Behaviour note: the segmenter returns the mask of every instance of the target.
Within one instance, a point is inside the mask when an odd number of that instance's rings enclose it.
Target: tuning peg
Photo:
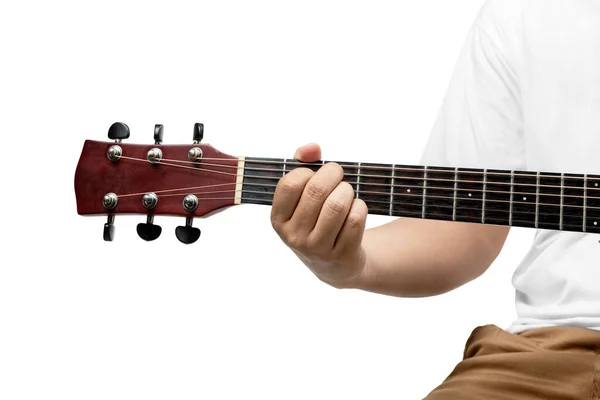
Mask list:
[[[193,216],[186,216],[186,225],[177,227],[175,232],[177,237],[179,241],[185,244],[190,244],[196,242],[200,236],[200,229],[192,227],[193,220]],[[192,194],[188,194],[184,199],[182,203],[183,207],[187,212],[192,213],[198,208],[198,198]]]
[[[177,239],[181,242],[185,244],[191,244],[195,242],[199,239],[201,233],[200,229],[192,227],[193,219],[192,217],[186,217],[186,226],[178,226],[175,231]]]
[[[193,143],[195,144],[199,144],[203,138],[203,133],[204,127],[202,123],[195,123],[194,127],[193,138]]]
[[[156,239],[161,235],[162,231],[161,226],[153,224],[153,215],[148,215],[146,223],[141,223],[137,225],[137,232],[140,238],[146,241],[152,241]]]
[[[115,220],[115,214],[109,214],[107,220],[107,221],[104,225],[103,237],[105,241],[113,241],[115,232],[114,222]],[[118,197],[115,193],[109,192],[103,197],[102,202],[104,208],[109,211],[114,210],[118,203]]]
[[[164,128],[162,124],[156,124],[154,130],[154,137],[155,145],[159,145],[162,143],[163,139]]]
[[[104,225],[103,238],[106,241],[113,241],[115,233],[115,229],[114,222],[115,218],[114,215],[109,215],[107,221]]]
[[[118,143],[122,141],[122,139],[127,139],[130,135],[130,131],[129,127],[125,124],[120,122],[113,123],[109,129],[108,134],[109,139],[114,140]]]
[[[160,236],[162,232],[162,228],[158,225],[153,224],[154,217],[151,211],[147,217],[147,222],[138,224],[136,229],[138,234],[140,238],[146,241],[152,241],[156,239]],[[155,193],[151,192],[145,194],[142,199],[142,203],[145,208],[149,210],[153,210],[156,206],[158,202],[158,197]]]

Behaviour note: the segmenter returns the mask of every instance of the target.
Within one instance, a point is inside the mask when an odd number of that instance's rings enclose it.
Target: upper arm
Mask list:
[[[511,20],[517,20],[516,11],[512,12],[513,17],[499,12],[497,2],[488,0],[480,12],[469,33],[456,64],[450,83],[420,162],[422,165],[500,169],[509,170],[526,170],[526,154],[524,142],[524,129],[519,71],[519,62],[515,50],[515,41],[509,33]]]

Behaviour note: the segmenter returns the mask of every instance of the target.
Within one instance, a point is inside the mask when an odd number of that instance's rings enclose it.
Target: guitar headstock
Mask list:
[[[154,144],[130,144],[121,142],[129,137],[129,128],[123,123],[114,123],[109,130],[109,142],[87,140],[84,144],[75,175],[75,190],[78,214],[83,215],[108,215],[108,220],[104,228],[104,239],[110,241],[114,238],[114,219],[117,214],[147,214],[147,223],[138,225],[138,233],[143,240],[154,240],[161,234],[161,227],[152,223],[155,215],[182,216],[186,218],[186,224],[177,228],[176,233],[179,240],[186,244],[196,242],[201,232],[192,226],[192,218],[203,216],[228,206],[239,204],[238,158],[225,154],[206,144],[200,144],[203,134],[203,125],[197,122],[194,127],[193,143],[178,145],[162,145],[163,125],[155,125]]]

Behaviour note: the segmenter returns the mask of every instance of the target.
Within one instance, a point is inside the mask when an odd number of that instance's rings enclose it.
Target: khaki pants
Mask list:
[[[535,329],[518,334],[511,334],[494,325],[486,325],[475,329],[467,342],[463,359],[445,381],[427,396],[425,400],[566,400],[600,400],[600,332],[583,328],[569,327],[556,327]]]

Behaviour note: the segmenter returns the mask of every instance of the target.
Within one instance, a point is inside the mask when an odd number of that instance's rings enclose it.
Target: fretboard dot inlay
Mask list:
[[[344,180],[353,186],[356,197],[366,202],[370,213],[395,217],[418,218],[525,227],[565,231],[600,233],[600,196],[596,195],[600,188],[600,175],[586,175],[528,171],[484,170],[465,168],[439,167],[343,162]],[[238,171],[238,178],[242,177],[240,203],[272,205],[277,181],[288,172],[302,166],[317,172],[324,162],[312,163],[302,163],[287,159],[251,158],[245,157],[242,164],[243,171]]]

